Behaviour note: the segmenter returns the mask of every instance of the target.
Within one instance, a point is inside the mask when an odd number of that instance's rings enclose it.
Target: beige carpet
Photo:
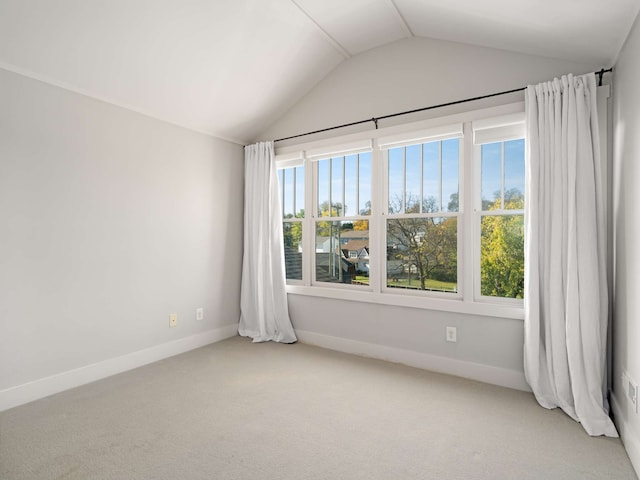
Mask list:
[[[559,411],[548,411],[538,406],[530,394],[388,363],[333,352],[305,345],[252,344],[246,339],[237,337],[1,413],[0,414],[0,479],[5,480],[30,479],[512,479],[636,479],[620,440],[588,437],[581,427]]]

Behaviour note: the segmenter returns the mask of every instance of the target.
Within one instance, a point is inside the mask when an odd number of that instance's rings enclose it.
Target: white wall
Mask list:
[[[187,130],[0,69],[0,408],[4,395],[15,395],[4,403],[5,407],[21,402],[14,397],[20,388],[49,379],[40,393],[55,391],[55,379],[67,379],[66,387],[81,382],[63,376],[92,365],[92,372],[83,371],[85,380],[150,361],[232,333],[238,325],[242,239],[243,147]],[[178,312],[178,327],[169,328],[168,314]],[[195,321],[195,308],[204,307],[205,321]],[[24,400],[39,394],[33,392],[19,397]]]
[[[582,74],[609,66],[576,64],[551,59],[441,41],[415,38],[401,41],[363,53],[340,65],[282,118],[263,132],[261,139],[280,138],[303,132],[380,115],[522,87],[568,73]],[[333,348],[366,354],[518,388],[526,388],[523,371],[523,324],[520,320],[388,306],[289,294],[292,321],[303,340]],[[381,122],[381,127],[431,117],[522,100],[522,93],[417,115]],[[457,326],[458,343],[445,342],[445,329],[447,325]],[[371,128],[367,126],[324,134],[335,136]],[[314,137],[306,137],[297,141],[311,141]]]
[[[421,38],[409,38],[362,53],[339,65],[308,94],[282,117],[260,135],[260,139],[274,139],[354,121],[513,89],[547,80],[566,73],[582,74],[609,66],[581,64],[457,43]],[[381,121],[380,127],[504,103],[522,100],[522,94],[514,94],[448,108]],[[371,128],[372,124],[330,132],[322,136],[340,135]],[[302,138],[307,142],[320,136]]]
[[[637,209],[640,201],[640,17],[638,17],[615,65],[613,94],[614,98],[614,196],[613,203],[615,248],[614,319],[613,325],[614,339],[614,387],[613,404],[616,421],[626,448],[637,472],[640,472],[640,416],[629,400],[621,380],[623,372],[627,372],[636,383],[640,381],[640,240],[640,216]]]

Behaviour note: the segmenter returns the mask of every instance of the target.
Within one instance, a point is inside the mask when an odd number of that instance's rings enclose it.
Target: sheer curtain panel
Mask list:
[[[273,341],[291,344],[297,340],[289,317],[285,284],[281,204],[278,195],[278,182],[274,155],[273,142],[262,142],[245,147],[244,244],[241,290],[241,315],[238,334],[252,338],[254,342]]]
[[[606,259],[606,237],[605,160],[600,157],[595,74],[581,76],[567,76],[527,88],[525,97],[527,138],[526,162],[527,166],[525,213],[525,341],[524,350],[525,374],[538,402],[545,408],[560,407],[591,435],[618,436],[608,413],[606,382],[606,345],[608,305]]]

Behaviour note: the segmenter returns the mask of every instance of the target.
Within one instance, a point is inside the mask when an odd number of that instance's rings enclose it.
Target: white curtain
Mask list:
[[[285,284],[281,204],[278,193],[278,182],[274,155],[273,142],[262,142],[245,147],[244,244],[241,290],[241,315],[238,334],[252,338],[254,342],[273,341],[293,344],[297,340],[289,317]]]
[[[527,137],[526,163],[527,173],[525,212],[525,374],[538,402],[546,408],[560,407],[591,435],[618,436],[609,416],[606,387],[606,357],[608,309],[606,258],[606,238],[605,159],[600,159],[595,74],[580,76],[567,76],[527,88],[525,100]]]

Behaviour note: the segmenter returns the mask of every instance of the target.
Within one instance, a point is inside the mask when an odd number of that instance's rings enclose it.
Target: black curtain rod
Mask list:
[[[386,115],[339,125],[308,132],[274,140],[274,142],[278,142],[329,131],[352,126],[372,122],[378,130],[378,121],[404,115],[450,106],[454,105],[503,95],[523,91],[528,87],[523,87],[514,89],[476,97],[459,100],[445,103]],[[605,73],[613,72],[613,68],[603,69],[597,72],[593,72],[598,76],[598,85],[602,86],[602,78]]]

